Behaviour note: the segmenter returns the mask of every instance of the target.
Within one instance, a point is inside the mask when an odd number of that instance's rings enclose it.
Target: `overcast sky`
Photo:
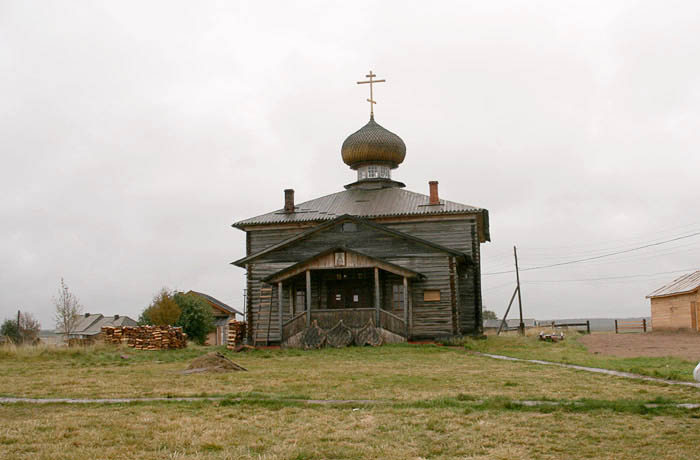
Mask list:
[[[512,245],[518,244],[522,269],[599,255],[700,232],[700,2],[568,1],[349,2],[77,1],[50,2],[0,0],[0,312],[5,319],[19,308],[35,314],[45,328],[53,327],[53,299],[62,276],[88,312],[137,316],[161,287],[205,292],[240,309],[245,271],[228,264],[246,253],[244,233],[229,226],[232,222],[283,207],[283,188],[295,188],[297,203],[341,190],[356,177],[340,159],[341,142],[368,120],[367,87],[355,85],[370,69],[388,81],[375,90],[377,121],[405,139],[407,158],[393,176],[415,192],[428,193],[428,180],[439,180],[441,197],[490,210],[492,242],[482,244],[484,274],[512,269]],[[650,314],[646,293],[700,264],[700,235],[609,258],[522,273],[525,316],[540,318],[636,316]],[[483,276],[484,305],[502,314],[515,284],[510,273]],[[633,275],[638,277],[579,281]]]

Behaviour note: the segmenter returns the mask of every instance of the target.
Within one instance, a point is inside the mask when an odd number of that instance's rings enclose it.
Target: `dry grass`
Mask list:
[[[475,340],[467,339],[463,341],[464,345],[472,350],[528,359],[536,359],[610,369],[674,380],[693,381],[692,372],[697,363],[677,356],[647,356],[647,351],[641,344],[652,346],[655,341],[669,338],[658,334],[634,334],[636,341],[628,344],[629,349],[625,356],[611,356],[590,352],[585,345],[586,340],[594,342],[601,338],[610,342],[628,342],[631,335],[619,335],[607,333],[595,333],[590,336],[575,334],[571,334],[563,341],[555,343],[541,341],[535,336],[522,337],[516,334],[508,336],[492,336],[485,340]],[[698,335],[693,335],[699,346]],[[668,349],[667,341],[663,340],[664,346]],[[678,335],[682,338],[686,335]]]
[[[700,420],[687,415],[665,416],[622,414],[601,410],[582,413],[557,412],[549,413],[490,409],[477,411],[454,408],[414,408],[376,407],[372,408],[306,407],[267,408],[255,405],[227,405],[207,403],[173,403],[169,404],[107,406],[22,406],[0,407],[0,457],[4,459],[145,458],[162,459],[184,458],[193,459],[428,459],[466,458],[483,459],[506,459],[523,458],[556,459],[566,458],[687,459],[696,458],[696,449],[700,442]]]
[[[0,355],[0,392],[5,396],[46,397],[126,397],[261,394],[270,397],[328,399],[375,399],[411,401],[453,396],[464,393],[525,399],[647,399],[664,398],[685,402],[700,402],[700,390],[634,381],[565,369],[557,369],[531,364],[503,362],[471,355],[461,349],[433,346],[398,345],[375,348],[329,349],[311,352],[270,350],[241,354],[225,353],[233,360],[250,371],[212,375],[181,375],[190,360],[211,350],[203,348],[157,352],[127,350],[130,359],[124,360],[119,356],[126,351],[107,348],[70,351],[25,351],[18,355]]]
[[[244,396],[244,401],[146,403],[111,405],[0,405],[0,459],[73,459],[77,458],[228,459],[446,459],[451,458],[498,459],[529,458],[547,459],[576,458],[692,459],[700,442],[700,411],[670,408],[646,409],[644,402],[700,402],[700,391],[694,388],[675,387],[523,363],[497,361],[468,354],[463,348],[400,345],[377,348],[354,348],[308,352],[292,351],[258,351],[245,354],[225,353],[250,371],[207,375],[184,375],[180,373],[193,358],[212,350],[195,346],[186,350],[150,352],[98,347],[83,349],[0,349],[0,392],[9,396],[104,397],[110,396],[133,397],[200,394]],[[383,400],[383,404],[363,406],[308,406],[288,398]],[[555,399],[565,401],[561,406],[526,408],[512,402],[525,399]],[[130,359],[119,358],[125,352]]]

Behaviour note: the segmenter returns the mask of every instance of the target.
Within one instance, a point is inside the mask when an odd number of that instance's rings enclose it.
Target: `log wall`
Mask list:
[[[268,327],[270,342],[280,341],[277,285],[272,286],[273,296],[269,312],[265,307],[261,312],[259,293],[262,286],[271,287],[261,281],[270,275],[332,247],[346,247],[396,264],[423,274],[427,278],[420,280],[411,280],[409,284],[409,300],[412,304],[411,333],[413,338],[429,338],[478,332],[480,323],[481,299],[479,273],[480,256],[475,218],[466,218],[458,220],[444,220],[383,223],[386,227],[466,253],[472,257],[475,265],[467,266],[461,262],[454,262],[452,279],[450,275],[450,255],[438,249],[382,232],[368,226],[358,225],[357,232],[342,232],[340,225],[324,230],[294,244],[265,255],[248,264],[248,276],[249,307],[257,340],[266,340]],[[308,227],[248,231],[247,254],[252,254],[306,231]],[[402,282],[400,278],[380,270],[380,305],[392,313],[392,284]],[[325,286],[317,272],[312,272],[312,309],[325,309],[327,296]],[[293,297],[296,288],[306,288],[302,278],[284,282],[282,321],[288,321],[293,315],[290,309],[290,286],[294,286]],[[440,290],[440,301],[424,301],[424,290]]]

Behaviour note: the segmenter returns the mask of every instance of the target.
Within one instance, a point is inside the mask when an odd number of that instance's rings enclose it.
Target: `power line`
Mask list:
[[[649,244],[611,253],[574,260],[551,264],[525,268],[521,269],[521,271],[528,271],[561,266],[584,262],[609,257],[616,255],[627,253],[676,241],[700,235],[700,232],[696,232],[688,235],[682,236],[659,242]],[[499,272],[483,273],[482,276],[511,273],[515,272],[515,270],[508,270]]]
[[[660,275],[694,271],[699,269],[697,268],[689,268],[685,269],[645,274],[627,275],[594,278],[569,279],[553,280],[525,280],[522,282],[527,284],[534,283],[548,283],[571,282],[596,281],[608,280],[623,279],[643,277]]]

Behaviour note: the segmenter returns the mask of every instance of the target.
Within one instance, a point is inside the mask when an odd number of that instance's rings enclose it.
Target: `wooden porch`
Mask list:
[[[371,321],[376,326],[405,339],[410,336],[411,322],[410,277],[417,277],[417,274],[405,272],[400,275],[394,270],[388,271],[375,267],[320,268],[297,271],[269,286],[268,312],[261,308],[259,317],[267,316],[268,322],[258,321],[258,328],[267,326],[264,340],[260,340],[260,333],[256,334],[256,342],[275,342],[283,344],[290,338],[301,332],[315,321],[322,329],[329,330],[342,321],[350,329],[359,329]]]

